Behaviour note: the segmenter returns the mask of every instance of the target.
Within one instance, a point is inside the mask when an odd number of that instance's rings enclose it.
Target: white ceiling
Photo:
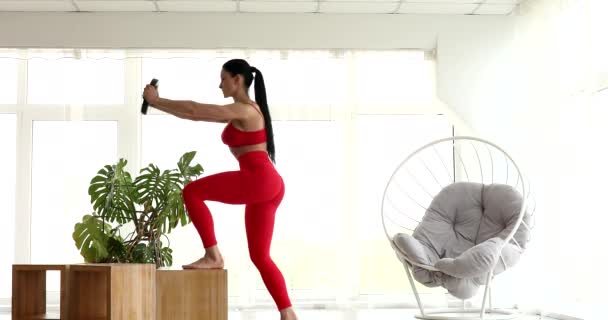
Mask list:
[[[440,14],[463,15],[507,15],[512,13],[523,0],[40,0],[36,1],[24,0],[0,0],[0,11],[35,12],[158,12],[237,12],[260,13],[349,13],[402,14]]]

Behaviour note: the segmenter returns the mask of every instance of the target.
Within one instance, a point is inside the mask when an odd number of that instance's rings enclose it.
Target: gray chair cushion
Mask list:
[[[424,216],[412,235],[400,233],[393,238],[394,245],[406,254],[407,258],[416,263],[434,267],[440,271],[430,271],[417,265],[413,267],[413,274],[416,280],[428,286],[444,286],[456,297],[464,299],[472,297],[477,291],[479,286],[485,284],[485,279],[494,262],[498,260],[493,273],[497,274],[512,266],[517,262],[529,239],[529,230],[521,225],[513,237],[522,249],[511,243],[504,245],[504,239],[514,227],[520,212],[523,199],[519,193],[510,186],[502,184],[483,185],[479,183],[459,182],[445,187],[435,196]],[[529,215],[525,214],[523,221],[529,224]]]

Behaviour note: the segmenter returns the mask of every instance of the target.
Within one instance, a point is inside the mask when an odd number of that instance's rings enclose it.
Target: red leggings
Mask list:
[[[204,200],[217,201],[229,204],[245,204],[245,222],[250,258],[259,271],[264,282],[279,310],[290,307],[291,303],[287,292],[284,277],[269,255],[274,225],[275,213],[284,195],[285,187],[282,179],[274,167],[265,151],[255,151],[245,153],[238,158],[240,170],[220,173],[202,178],[187,184],[183,191],[184,201],[189,215],[201,238],[205,249],[217,244],[215,236],[213,218]]]

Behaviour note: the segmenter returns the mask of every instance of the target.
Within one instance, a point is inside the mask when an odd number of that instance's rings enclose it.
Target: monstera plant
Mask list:
[[[75,225],[73,236],[76,246],[87,263],[155,263],[157,267],[172,266],[172,254],[167,235],[180,224],[184,226],[190,222],[183,202],[182,191],[185,185],[204,171],[200,164],[190,165],[196,153],[192,151],[184,154],[179,160],[176,169],[162,171],[152,163],[141,170],[139,176],[133,179],[130,173],[125,170],[127,160],[121,159],[115,165],[106,165],[92,178],[88,191],[94,212],[84,216],[82,221]]]

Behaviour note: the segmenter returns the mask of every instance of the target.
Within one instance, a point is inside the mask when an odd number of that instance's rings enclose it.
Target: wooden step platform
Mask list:
[[[68,308],[67,303],[68,289],[69,265],[58,265],[28,264],[26,265],[16,264],[12,266],[12,310],[11,308],[12,319],[67,319]],[[47,271],[60,271],[60,308],[59,315],[46,313],[46,275]]]
[[[188,319],[207,320],[227,320],[228,311],[227,300],[227,271],[223,269],[203,270],[157,270],[154,264],[74,264],[70,265],[13,265],[12,319],[88,319],[105,320],[122,319],[137,320],[141,319],[150,320],[184,320]],[[46,271],[57,270],[61,272],[60,315],[46,313]]]
[[[227,270],[215,269],[217,270],[157,270],[156,275],[156,320],[227,320],[228,313],[227,294]]]
[[[155,278],[155,265],[151,264],[82,264],[82,265],[70,265],[68,315],[69,319],[98,319],[113,320],[117,319],[148,320],[155,318],[156,289]]]

